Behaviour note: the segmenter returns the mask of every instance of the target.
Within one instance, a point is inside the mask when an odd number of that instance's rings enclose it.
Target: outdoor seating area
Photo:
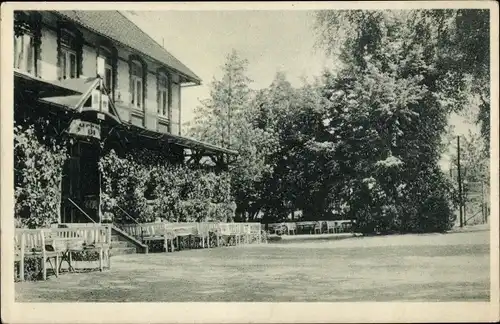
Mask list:
[[[129,235],[148,245],[150,252],[159,249],[163,252],[172,252],[185,249],[208,248],[227,246],[237,246],[245,244],[257,244],[266,242],[265,237],[261,231],[261,223],[219,223],[211,222],[171,223],[161,222],[159,223],[145,223],[120,225],[120,228]]]
[[[98,224],[91,226],[56,228],[28,229],[15,229],[15,279],[23,282],[26,278],[26,264],[29,263],[30,272],[32,276],[46,280],[49,274],[49,272],[57,277],[63,272],[74,272],[76,269],[75,260],[79,263],[85,263],[85,269],[98,269],[102,271],[111,267],[110,258],[111,230],[111,226],[99,225]],[[91,263],[88,256],[97,259],[98,263],[97,267]]]
[[[114,242],[112,238],[116,233],[118,229],[140,242],[146,247],[146,252],[151,251],[171,252],[189,249],[196,249],[264,243],[268,240],[261,229],[261,223],[217,223],[213,222],[193,223],[161,223],[123,224],[56,224],[52,228],[29,229],[16,228],[15,233],[15,281],[21,281],[41,279],[45,280],[50,276],[58,277],[62,273],[68,273],[85,270],[98,270],[111,269],[111,256]]]
[[[290,222],[272,223],[261,226],[270,234],[279,235],[283,235],[328,234],[347,233],[352,230],[353,222],[352,220],[337,220],[335,221],[308,221]]]

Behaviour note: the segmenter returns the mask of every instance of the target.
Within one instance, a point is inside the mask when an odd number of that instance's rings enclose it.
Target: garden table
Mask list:
[[[84,245],[84,239],[78,238],[54,238],[52,244],[55,251],[61,253],[61,259],[59,265],[55,265],[58,267],[58,272],[60,272],[63,262],[66,262],[68,265],[68,271],[74,271],[74,266],[73,268],[71,254],[73,252],[79,252],[83,251]]]

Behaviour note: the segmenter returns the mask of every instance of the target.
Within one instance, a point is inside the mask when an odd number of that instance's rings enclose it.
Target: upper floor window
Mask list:
[[[106,88],[109,92],[113,92],[114,90],[113,77],[112,56],[111,51],[106,48],[101,47],[99,51],[99,57],[104,63],[104,72],[101,76],[103,80],[104,84]]]
[[[36,58],[35,49],[34,34],[26,32],[24,34],[16,37],[14,37],[14,68],[24,71],[31,74],[35,73]]]
[[[174,75],[175,77],[172,78],[171,89],[171,107],[170,112],[171,118],[170,123],[171,127],[171,131],[173,134],[180,135],[180,122],[181,118],[180,111],[181,107],[180,106],[181,102],[180,101],[181,91],[180,84],[178,76]]]
[[[38,13],[34,12],[14,11],[14,68],[18,69],[33,75],[37,75],[37,64],[39,49],[41,43],[40,16]]]
[[[64,79],[73,78],[77,78],[78,71],[77,64],[77,51],[78,51],[75,34],[68,30],[62,28],[60,38],[60,58],[61,78]]]
[[[142,108],[143,98],[143,68],[141,63],[137,61],[132,61],[130,66],[131,92],[131,103],[133,107],[140,109]]]
[[[165,73],[161,72],[159,73],[158,82],[158,115],[169,118],[169,97],[168,99],[169,91],[169,82],[168,75]]]

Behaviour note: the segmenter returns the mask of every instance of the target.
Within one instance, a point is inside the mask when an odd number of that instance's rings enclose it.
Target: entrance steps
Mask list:
[[[129,235],[117,227],[112,225],[111,232],[111,249],[110,251],[112,255],[119,255],[139,253],[147,253],[148,251],[147,245],[142,244],[141,242],[134,238]]]

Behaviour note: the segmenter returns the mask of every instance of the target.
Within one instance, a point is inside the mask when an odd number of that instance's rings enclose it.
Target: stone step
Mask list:
[[[130,254],[135,254],[136,252],[136,248],[134,247],[121,247],[115,248],[113,247],[110,251],[110,252],[112,256]]]
[[[119,235],[114,234],[112,235],[111,236],[111,240],[112,242],[117,241],[125,241],[127,240]]]
[[[113,241],[112,240],[111,245],[113,248],[128,247],[136,247],[133,244],[126,241]]]
[[[122,248],[131,248],[131,250],[126,252],[127,253],[147,253],[147,246],[141,244],[141,240],[132,237],[118,228],[113,226],[111,234],[111,245],[121,249]],[[131,252],[133,248],[133,252]],[[122,253],[122,251],[118,252]]]
[[[111,235],[111,239],[112,243],[114,241],[128,241],[127,238],[121,236],[116,234],[112,234],[114,235]]]

